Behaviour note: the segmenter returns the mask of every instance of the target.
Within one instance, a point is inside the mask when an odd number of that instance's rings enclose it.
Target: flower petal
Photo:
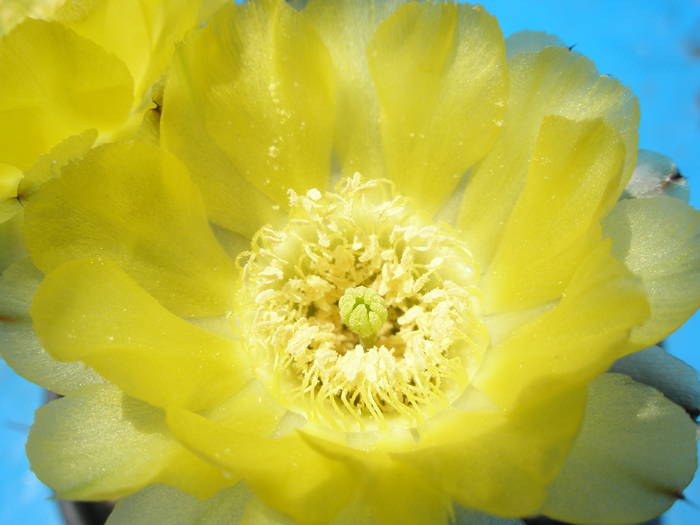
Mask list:
[[[338,0],[331,2],[324,0],[310,0],[302,12],[303,16],[308,18],[319,32],[333,59],[337,86],[338,103],[335,133],[335,144],[343,175],[350,176],[357,171],[367,176],[376,175],[382,176],[383,158],[380,125],[381,121],[379,104],[367,61],[367,46],[378,25],[407,0],[367,0],[360,2],[353,0]]]
[[[457,185],[464,172],[485,156],[495,141],[502,123],[507,86],[504,42],[497,22],[479,6],[456,5],[451,3],[411,2],[401,7],[380,25],[367,48],[368,62],[380,105],[382,141],[386,172],[403,194],[413,197],[425,211],[436,212]]]
[[[0,223],[0,273],[13,263],[19,260],[26,255],[26,251],[22,234],[22,230],[24,222],[24,211],[20,209],[15,211],[12,217],[5,221]]]
[[[64,363],[53,359],[42,347],[32,328],[32,323],[29,311],[33,295],[43,277],[27,258],[10,266],[0,277],[0,353],[5,360],[18,374],[50,391],[61,394],[65,394],[89,384],[103,383],[104,379],[84,364],[79,362]]]
[[[223,421],[214,421],[185,410],[170,409],[167,417],[168,425],[177,438],[189,448],[224,468],[242,477],[266,503],[297,520],[300,525],[327,524],[352,497],[352,482],[346,469],[339,463],[314,450],[296,433],[274,438],[252,433],[246,428],[245,419],[233,418]]]
[[[506,40],[506,44],[507,56],[509,60],[515,55],[521,53],[529,53],[538,52],[547,47],[552,46],[566,47],[564,43],[559,37],[545,32],[537,31],[524,30],[511,34]]]
[[[577,388],[528,405],[511,412],[475,411],[458,413],[434,424],[421,432],[420,447],[396,456],[416,467],[434,486],[439,487],[461,505],[499,516],[514,517],[536,514],[546,496],[546,487],[555,475],[564,460],[579,427],[584,408],[585,389]]]
[[[629,199],[621,201],[604,221],[604,234],[613,240],[613,254],[627,265],[630,270],[643,281],[651,306],[651,318],[642,326],[634,330],[631,337],[632,348],[636,350],[656,344],[685,322],[700,306],[700,211],[694,209],[677,199],[668,197],[645,199]]]
[[[211,87],[207,81],[213,73],[213,64],[219,64],[223,69],[230,59],[226,56],[227,51],[216,44],[221,34],[208,27],[201,30],[191,32],[187,39],[176,51],[168,78],[163,103],[160,125],[161,144],[184,162],[202,193],[210,219],[221,226],[251,238],[262,225],[277,222],[277,214],[273,208],[274,203],[245,178],[223,149],[219,147],[207,128],[206,103],[208,91]]]
[[[54,14],[54,18],[84,37],[98,44],[104,49],[118,57],[128,67],[135,82],[135,97],[138,103],[151,85],[158,79],[168,66],[176,44],[188,30],[196,25],[201,1],[195,0],[103,0],[96,2],[68,2]]]
[[[81,360],[129,394],[157,406],[180,406],[201,409],[214,405],[233,394],[250,377],[247,362],[234,342],[213,335],[171,314],[113,263],[103,259],[71,261],[49,274],[36,292],[31,311],[35,330],[48,352],[57,359],[68,361]]]
[[[475,385],[500,406],[507,407],[530,400],[552,395],[556,391],[584,385],[594,377],[608,369],[628,343],[630,330],[648,319],[649,307],[642,287],[622,264],[610,255],[610,241],[603,241],[583,262],[566,288],[560,302],[530,322],[516,329],[510,336],[488,351],[485,360],[474,381]]]
[[[698,371],[683,361],[670,354],[663,348],[655,346],[625,356],[615,362],[609,371],[626,375],[638,382],[653,387],[661,392],[669,399],[682,407],[693,417],[700,415],[700,381],[698,377]]]
[[[590,60],[563,47],[549,46],[536,53],[518,53],[509,60],[510,89],[503,130],[491,152],[469,177],[457,225],[464,231],[473,253],[484,266],[488,265],[499,242],[502,231],[524,185],[535,145],[544,117],[556,115],[575,121],[601,118],[622,137],[626,152],[625,165],[617,193],[612,191],[610,200],[602,207],[602,212],[611,209],[632,173],[636,162],[638,113],[637,101],[630,91],[616,80],[599,74]],[[561,150],[567,149],[566,143],[560,143]]]
[[[90,150],[97,138],[97,131],[92,128],[79,134],[71,136],[62,141],[47,152],[38,157],[37,161],[25,172],[24,177],[19,186],[18,195],[25,200],[39,189],[48,180],[58,177],[62,169],[69,163],[82,157]]]
[[[0,41],[0,69],[3,73],[3,80],[0,84],[0,161],[12,164],[23,170],[29,168],[39,155],[69,136],[94,127],[99,131],[108,131],[122,124],[127,117],[131,103],[132,83],[129,73],[120,61],[93,43],[78,36],[58,23],[27,19]]]
[[[154,485],[118,502],[108,520],[106,525],[151,525],[155,523],[166,523],[170,525],[253,525],[295,525],[291,520],[275,512],[255,497],[248,487],[242,482],[233,487],[223,490],[210,499],[198,500],[189,495],[172,488],[160,485]]]
[[[668,400],[656,390],[619,374],[604,374],[591,384],[586,413],[582,429],[564,466],[550,488],[550,494],[543,511],[546,515],[568,522],[593,524],[638,523],[658,516],[680,497],[682,490],[692,479],[696,466],[696,426],[683,410]]]
[[[209,227],[202,202],[184,167],[172,156],[152,146],[136,143],[106,145],[91,151],[82,160],[67,167],[61,177],[48,183],[27,202],[25,234],[29,251],[40,270],[47,272],[68,260],[84,257],[103,256],[113,259],[168,308],[183,316],[204,316],[221,314],[229,309],[233,300],[232,288],[236,278],[236,270],[233,263],[216,241]]]
[[[327,52],[316,32],[303,16],[282,0],[262,0],[223,8],[210,20],[201,37],[205,52],[197,60],[212,59],[197,70],[195,89],[203,93],[203,106],[198,109],[204,113],[209,134],[228,157],[237,173],[281,206],[286,207],[288,188],[303,192],[312,187],[326,189],[329,179],[335,105],[331,63]]]
[[[162,411],[135,399],[126,397],[119,389],[111,385],[91,385],[80,389],[39,409],[27,443],[27,451],[32,469],[42,481],[51,486],[61,498],[98,500],[118,497],[145,486],[168,461],[170,450]]]
[[[486,306],[487,312],[512,311],[535,307],[560,297],[582,259],[600,239],[601,208],[619,188],[625,152],[618,134],[601,120],[577,122],[553,116],[544,119],[533,154],[525,185],[504,228],[498,248],[485,279]]]

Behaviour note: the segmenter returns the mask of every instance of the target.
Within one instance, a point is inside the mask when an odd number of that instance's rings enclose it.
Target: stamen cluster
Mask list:
[[[240,312],[254,353],[261,364],[259,371],[288,404],[290,399],[307,417],[347,428],[360,428],[400,420],[412,426],[428,413],[458,396],[469,382],[470,373],[477,367],[488,335],[479,319],[474,264],[468,249],[447,227],[421,222],[402,197],[393,197],[390,182],[364,179],[358,174],[339,181],[336,193],[311,190],[304,195],[289,191],[290,220],[282,229],[262,228],[253,240],[253,249],[238,258],[243,268],[242,293],[247,297],[250,313]],[[382,298],[386,311],[385,319],[370,342],[348,328],[343,321],[339,302],[346,290],[361,286]]]

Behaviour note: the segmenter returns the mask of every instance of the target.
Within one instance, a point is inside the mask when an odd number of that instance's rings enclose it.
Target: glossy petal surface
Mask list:
[[[594,524],[638,523],[655,517],[668,508],[691,480],[696,467],[696,426],[683,410],[654,389],[617,374],[605,374],[591,384],[583,427],[565,464],[552,486],[543,512],[549,516],[568,522]]]
[[[376,90],[380,108],[383,157],[387,176],[398,184],[404,194],[414,198],[421,208],[428,212],[435,212],[445,201],[465,171],[483,157],[494,142],[502,124],[506,93],[505,48],[498,24],[482,8],[448,3],[420,3],[412,2],[401,7],[379,26],[367,49],[369,67]]]
[[[35,330],[45,347],[53,357],[66,361],[82,360],[130,395],[161,407],[180,406],[201,409],[222,401],[234,393],[248,378],[250,372],[235,343],[208,333],[171,314],[113,263],[100,259],[71,261],[48,275],[35,295],[31,310]]]
[[[618,191],[601,209],[609,210],[623,189],[635,166],[637,146],[637,128],[639,116],[636,100],[629,90],[614,79],[599,74],[590,60],[563,47],[546,47],[539,52],[515,54],[509,62],[510,87],[502,133],[488,156],[470,176],[464,196],[458,225],[464,230],[474,254],[483,265],[488,265],[498,245],[505,224],[523,188],[541,126],[546,116],[555,115],[576,121],[601,118],[620,135],[625,146],[625,164]],[[563,142],[560,147],[565,151],[569,146]]]
[[[32,328],[32,322],[29,311],[33,295],[40,283],[43,275],[26,259],[14,264],[5,271],[0,279],[0,349],[3,359],[20,375],[52,392],[65,394],[87,385],[105,382],[98,374],[81,362],[66,363],[55,360],[45,351]]]
[[[183,316],[205,316],[221,314],[230,308],[236,274],[233,263],[218,244],[209,227],[201,199],[185,168],[172,156],[154,147],[136,143],[109,144],[92,151],[79,162],[68,167],[60,178],[46,185],[27,204],[25,231],[29,251],[35,264],[45,273],[71,259],[94,256],[105,256],[114,260],[169,309]]]
[[[81,37],[57,23],[34,20],[26,20],[0,41],[0,69],[3,73],[3,81],[0,85],[0,162],[10,163],[22,169],[28,169],[38,156],[69,136],[91,128],[107,131],[119,126],[125,121],[131,104],[132,82],[128,71],[120,61],[92,42]]]
[[[621,201],[604,221],[604,234],[613,240],[613,254],[625,263],[643,282],[651,305],[652,313],[650,320],[632,333],[631,344],[634,350],[657,344],[687,320],[700,305],[700,213],[678,199],[667,197],[648,199],[629,199]]]

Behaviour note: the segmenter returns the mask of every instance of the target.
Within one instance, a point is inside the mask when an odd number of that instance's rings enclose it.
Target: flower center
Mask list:
[[[339,301],[339,309],[342,322],[353,332],[359,335],[363,346],[367,348],[372,348],[377,335],[387,319],[387,310],[381,297],[373,290],[364,286],[347,289]]]
[[[264,227],[254,236],[252,250],[241,255],[238,263],[243,267],[241,292],[248,307],[236,314],[258,366],[257,373],[282,402],[313,420],[348,430],[361,430],[390,423],[411,426],[460,397],[481,360],[487,341],[486,329],[479,318],[474,263],[468,250],[449,228],[423,222],[402,198],[393,196],[389,181],[365,180],[357,175],[339,180],[336,193],[311,190],[302,196],[290,191],[290,219],[282,229]]]

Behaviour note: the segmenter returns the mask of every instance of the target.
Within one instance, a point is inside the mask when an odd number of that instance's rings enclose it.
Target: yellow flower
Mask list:
[[[636,166],[637,108],[634,96],[614,79],[599,76],[590,61],[540,34],[521,34],[505,43],[495,20],[481,8],[444,2],[368,2],[312,0],[300,11],[279,0],[225,6],[179,48],[166,80],[158,145],[134,142],[101,145],[68,166],[27,200],[24,236],[31,259],[11,266],[0,281],[0,334],[4,357],[26,377],[66,396],[39,410],[27,447],[33,470],[62,497],[78,499],[120,498],[110,525],[164,523],[441,525],[453,518],[464,524],[519,523],[517,518],[541,514],[576,523],[635,523],[659,514],[679,497],[695,471],[695,424],[681,407],[698,408],[695,378],[672,387],[649,372],[649,363],[672,363],[664,353],[633,354],[658,342],[684,322],[700,305],[700,213],[673,197],[619,200]]]

